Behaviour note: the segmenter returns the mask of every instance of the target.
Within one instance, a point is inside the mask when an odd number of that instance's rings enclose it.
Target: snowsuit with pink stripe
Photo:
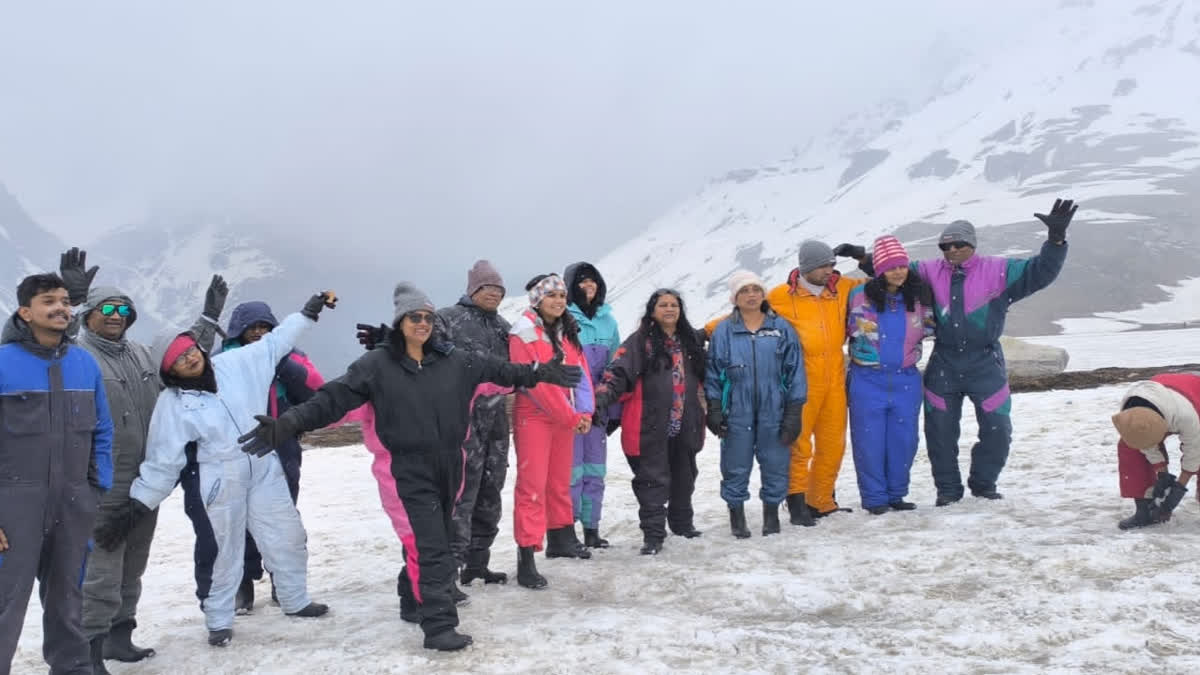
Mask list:
[[[338,420],[351,411],[369,403],[372,417],[364,423],[364,440],[375,455],[373,471],[379,483],[383,504],[404,547],[406,560],[403,580],[419,606],[420,624],[427,637],[443,633],[458,626],[458,615],[450,592],[457,566],[451,549],[452,513],[463,482],[463,442],[468,430],[470,404],[478,386],[486,381],[503,386],[533,386],[536,382],[532,368],[447,346],[434,332],[419,363],[406,354],[403,344],[386,343],[358,358],[344,375],[323,385],[309,401],[293,407],[281,416],[300,429],[320,428]]]

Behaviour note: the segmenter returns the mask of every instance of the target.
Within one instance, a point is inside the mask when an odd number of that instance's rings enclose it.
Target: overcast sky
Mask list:
[[[918,96],[941,74],[938,55],[1002,35],[1042,1],[949,0],[804,2],[412,2],[388,1],[38,2],[0,0],[0,178],[39,222],[66,239],[81,241],[115,225],[198,210],[266,223],[299,236],[321,236],[323,250],[348,249],[328,235],[360,227],[393,244],[398,263],[412,263],[431,277],[429,287],[462,283],[463,270],[475,257],[492,257],[515,285],[531,272],[579,259],[596,259],[718,175],[778,158],[846,115],[887,96]]]

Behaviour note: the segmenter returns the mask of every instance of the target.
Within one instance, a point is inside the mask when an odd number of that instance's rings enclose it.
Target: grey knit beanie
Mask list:
[[[397,322],[407,314],[414,311],[423,310],[434,312],[435,308],[428,296],[409,282],[401,282],[396,285],[393,295],[394,310],[394,322]]]
[[[801,273],[805,274],[823,266],[835,264],[836,260],[832,249],[825,243],[811,239],[803,241],[800,247],[798,257],[798,266]]]
[[[955,242],[964,242],[968,244],[973,248],[976,248],[976,231],[973,225],[967,220],[958,220],[949,224],[944,230],[939,239],[939,244],[947,244]]]

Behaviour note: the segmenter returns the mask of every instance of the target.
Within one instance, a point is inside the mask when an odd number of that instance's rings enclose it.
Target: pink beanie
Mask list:
[[[193,338],[187,334],[181,334],[174,339],[168,346],[160,365],[160,369],[165,372],[169,372],[175,361],[192,347],[197,344]]]
[[[910,261],[907,252],[896,237],[889,235],[884,235],[877,238],[874,243],[872,260],[876,276],[881,276],[887,271],[901,267],[908,266]]]

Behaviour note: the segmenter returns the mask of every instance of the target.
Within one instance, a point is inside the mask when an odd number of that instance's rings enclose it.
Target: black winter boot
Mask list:
[[[547,531],[547,543],[545,554],[547,558],[567,558],[590,559],[593,555],[578,539],[575,532],[574,525],[570,525]]]
[[[804,493],[795,493],[787,496],[786,501],[789,513],[789,517],[791,525],[796,525],[810,527],[817,524],[810,510],[807,506]]]
[[[655,538],[645,538],[644,543],[640,550],[640,555],[656,555],[662,551],[663,541]]]
[[[254,601],[254,584],[253,580],[247,578],[242,580],[236,593],[235,600],[235,614],[240,615],[248,614],[253,611]]]
[[[1135,500],[1135,513],[1129,517],[1120,521],[1118,525],[1119,529],[1124,530],[1134,529],[1158,524],[1160,521],[1152,499],[1139,498]]]
[[[132,643],[131,634],[137,625],[136,620],[132,619],[113,625],[107,637],[103,643],[103,658],[131,663],[155,656],[155,649],[137,647]]]
[[[885,505],[876,506],[867,508],[866,510],[869,514],[874,515],[881,515],[887,513],[891,510],[891,506]]]
[[[763,503],[763,536],[780,533],[779,504],[769,504]]]
[[[90,639],[90,654],[92,670],[93,675],[111,675],[104,665],[105,637],[103,634]]]
[[[978,490],[972,489],[971,492],[974,497],[992,500],[998,500],[1003,499],[1003,495],[995,490],[995,488],[989,488],[991,489]]]
[[[210,646],[221,647],[226,647],[231,643],[233,635],[233,629],[222,629],[220,630],[214,630],[209,632],[208,643]]]
[[[440,651],[454,651],[461,650],[474,642],[470,635],[460,634],[452,628],[440,633],[425,636],[423,645],[427,649],[432,649]]]
[[[461,590],[453,580],[451,582],[451,594],[456,606],[461,607],[466,606],[470,604],[470,596]]]
[[[517,576],[518,584],[524,587],[537,590],[547,588],[548,582],[546,578],[538,573],[535,562],[533,547],[522,547],[518,549],[518,569]]]
[[[889,503],[889,507],[894,510],[903,511],[915,510],[918,506],[914,503],[905,501],[901,499]]]
[[[751,534],[747,527],[743,505],[729,507],[731,530],[733,536],[740,539],[749,538]]]
[[[468,555],[467,562],[460,574],[460,584],[469,585],[474,579],[482,579],[485,584],[505,584],[507,580],[507,574],[499,572],[494,572],[487,568],[490,560],[490,551],[483,551],[471,551]]]
[[[287,613],[287,616],[303,618],[315,618],[325,615],[328,611],[328,606],[321,603],[311,602],[306,606],[294,613]]]
[[[935,502],[935,507],[944,507],[961,501],[962,497],[961,496],[938,495]]]
[[[598,528],[584,528],[584,545],[589,548],[608,548],[610,545],[608,540],[601,538],[599,534]]]

